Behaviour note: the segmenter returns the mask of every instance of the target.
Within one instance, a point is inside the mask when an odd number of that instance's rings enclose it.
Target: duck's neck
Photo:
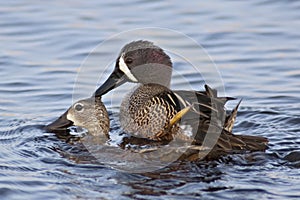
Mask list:
[[[132,71],[132,72],[135,76],[136,77],[140,77],[139,81],[144,85],[149,84],[156,84],[164,86],[168,88],[170,87],[171,78],[172,74],[172,67],[169,66],[156,63],[148,63],[135,67]]]

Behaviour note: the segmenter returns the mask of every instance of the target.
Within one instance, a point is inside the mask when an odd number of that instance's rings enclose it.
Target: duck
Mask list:
[[[86,140],[80,140],[86,144],[90,144],[105,145],[110,139],[109,131],[110,125],[109,116],[105,107],[100,98],[95,98],[91,97],[91,98],[84,99],[76,102],[65,112],[57,119],[45,127],[47,131],[56,133],[56,134],[60,139],[64,139],[68,142],[77,141],[82,138],[76,137],[71,137],[68,132],[69,128],[75,126],[85,129],[92,138],[90,137]],[[123,151],[124,155],[136,156],[137,153],[141,155],[146,155],[148,160],[149,159],[162,162],[169,162],[177,160],[184,161],[196,161],[200,159],[203,159],[207,161],[214,160],[229,152],[216,148],[207,150],[198,145],[183,146],[177,146],[171,145],[164,148],[160,148],[167,145],[166,141],[159,140],[159,141],[151,139],[132,136],[127,135],[119,145],[123,150],[129,149],[126,145],[138,145],[142,149],[136,148],[130,151]],[[171,123],[176,123],[181,116],[180,112],[174,116]],[[235,115],[237,108],[233,112],[231,116]],[[141,157],[137,157],[137,159],[141,159]]]
[[[105,140],[109,139],[110,122],[109,117],[107,110],[100,97],[91,97],[89,98],[83,99],[76,102],[71,106],[59,117],[51,123],[45,126],[45,129],[50,132],[56,133],[57,136],[63,139],[68,139],[70,136],[70,127],[79,127],[86,131],[90,136],[102,138]]]
[[[52,122],[44,127],[45,130],[51,133],[55,133],[57,137],[66,141],[66,142],[70,142],[77,141],[84,138],[88,133],[89,139],[94,138],[98,139],[93,141],[100,143],[98,144],[103,144],[107,142],[111,139],[109,131],[110,131],[110,120],[108,112],[100,97],[92,97],[94,96],[77,101],[72,104],[65,112]],[[154,144],[158,145],[159,143],[143,138],[128,137],[124,137],[124,141],[120,142],[120,146],[124,149],[126,144],[139,144],[143,145],[150,144]],[[124,135],[127,136],[126,134],[120,133]],[[91,142],[91,140],[88,141]]]
[[[171,60],[164,50],[152,42],[144,40],[138,40],[126,44],[121,50],[116,60],[114,70],[103,84],[95,91],[94,96],[99,97],[104,95],[115,88],[127,82],[138,83],[138,87],[126,95],[121,104],[120,109],[120,123],[123,130],[137,137],[162,142],[167,144],[173,141],[187,141],[194,145],[211,147],[212,152],[224,153],[248,151],[265,151],[268,146],[268,139],[260,136],[244,135],[237,135],[232,133],[240,101],[237,105],[229,114],[226,113],[225,106],[226,102],[236,98],[226,97],[218,97],[217,91],[205,85],[205,91],[171,90],[170,85],[173,65]]]

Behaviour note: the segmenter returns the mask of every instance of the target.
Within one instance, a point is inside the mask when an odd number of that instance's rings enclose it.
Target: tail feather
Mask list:
[[[247,150],[258,151],[265,151],[267,149],[268,139],[264,137],[259,136],[241,135],[236,135],[234,136],[242,140],[246,144],[246,148]]]
[[[243,140],[238,137],[234,137],[236,136],[230,133],[225,130],[223,130],[223,132],[220,136],[217,142],[217,146],[226,151],[229,151],[235,149],[245,149],[247,145]]]
[[[232,128],[233,129],[237,114],[238,109],[240,104],[242,100],[242,98],[233,110],[232,110],[231,114],[227,116],[225,120],[224,129],[229,132],[232,132]]]
[[[240,100],[231,113],[226,116],[225,121],[222,132],[215,146],[209,156],[223,152],[224,153],[248,151],[265,151],[268,147],[268,139],[264,137],[257,136],[241,135],[236,135],[232,133],[238,110],[242,100]],[[229,100],[233,100],[236,98],[226,97],[217,97],[217,91],[211,88],[207,85],[205,85],[205,91],[201,92],[197,92],[193,93],[194,97],[196,93],[197,98],[195,102],[198,102],[194,105],[198,105],[197,109],[209,114],[213,112],[220,113],[221,116],[224,111],[225,115],[224,104]],[[201,121],[200,127],[202,131],[198,131],[197,136],[200,135],[199,139],[196,143],[200,144],[206,134],[200,134],[203,133],[207,133],[203,121]],[[191,121],[198,120],[197,116],[197,111],[190,119]],[[177,94],[180,95],[187,95],[185,91],[178,91]],[[211,123],[213,121],[207,121]],[[209,118],[208,120],[213,120]],[[193,109],[190,111],[194,111]],[[207,120],[207,118],[204,119]]]
[[[217,147],[225,151],[238,150],[257,151],[264,151],[267,149],[268,139],[264,137],[259,136],[241,135],[236,135],[229,133],[224,130],[217,142]]]
[[[215,97],[216,99],[217,95],[217,90],[211,88],[207,85],[205,85],[206,95],[210,97]]]

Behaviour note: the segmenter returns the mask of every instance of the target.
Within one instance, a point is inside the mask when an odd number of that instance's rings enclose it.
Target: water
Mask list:
[[[117,1],[110,3],[76,1],[68,2],[55,1],[39,3],[32,1],[13,1],[0,3],[0,39],[1,43],[0,58],[0,144],[0,199],[117,199],[161,199],[180,199],[184,198],[215,199],[300,199],[300,148],[299,128],[300,116],[299,112],[300,102],[299,83],[300,17],[298,1],[252,1],[246,2],[213,0],[215,1],[192,3],[177,1],[171,3],[159,1]],[[175,163],[157,172],[142,174],[123,172],[98,163],[79,146],[68,144],[41,129],[42,125],[49,123],[67,109],[72,102],[73,88],[79,67],[88,54],[101,42],[109,37],[122,31],[148,26],[169,28],[185,33],[203,46],[217,64],[228,96],[243,98],[234,133],[266,136],[270,140],[269,149],[264,153],[260,152],[244,155],[233,155],[211,162],[192,162]],[[191,74],[187,73],[185,77],[193,79],[193,83],[202,88],[203,83]],[[181,83],[175,76],[171,86],[180,87]],[[115,107],[116,103],[105,100],[108,108]],[[177,45],[180,41],[170,37],[170,44]],[[85,85],[90,88],[96,86],[89,82]],[[227,107],[232,108],[236,102],[232,102]],[[107,76],[110,71],[106,70],[103,76]],[[120,47],[116,40],[114,46]]]

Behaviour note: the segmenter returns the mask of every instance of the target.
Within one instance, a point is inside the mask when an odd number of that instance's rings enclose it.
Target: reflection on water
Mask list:
[[[300,39],[299,30],[299,2],[295,1],[256,1],[246,2],[213,0],[209,2],[176,2],[118,1],[111,3],[76,1],[69,3],[58,1],[45,2],[41,4],[31,1],[0,2],[0,39],[2,47],[0,51],[0,122],[0,189],[1,199],[16,199],[83,198],[87,199],[102,198],[110,199],[119,198],[132,198],[149,199],[155,197],[180,199],[184,197],[210,199],[254,199],[263,197],[277,199],[300,199],[299,153],[300,89],[299,53]],[[270,144],[266,153],[254,153],[243,155],[231,155],[212,162],[178,162],[154,172],[142,174],[137,174],[119,171],[95,160],[79,143],[69,144],[44,131],[42,127],[57,117],[71,105],[76,77],[82,62],[96,46],[107,38],[122,31],[146,26],[156,26],[174,29],[190,36],[205,48],[217,65],[224,84],[226,95],[243,99],[234,132],[240,134],[260,135],[269,138]],[[174,53],[174,66],[175,72],[172,81],[172,88],[184,87],[182,80],[188,79],[194,88],[203,88],[203,80],[190,71],[184,70],[185,64]],[[115,40],[112,45],[99,54],[94,54],[95,58],[105,57],[108,62],[104,65],[96,65],[103,73],[101,78],[96,72],[89,80],[97,80],[99,84],[109,74],[118,50],[122,45],[119,40]],[[176,38],[157,33],[153,37],[169,41],[168,45],[187,51],[192,49]],[[119,99],[112,92],[115,101],[105,98],[105,105],[116,112]],[[82,87],[87,89],[85,95],[89,95],[96,86],[94,81],[82,82]],[[232,102],[227,107],[232,108],[236,102]]]

